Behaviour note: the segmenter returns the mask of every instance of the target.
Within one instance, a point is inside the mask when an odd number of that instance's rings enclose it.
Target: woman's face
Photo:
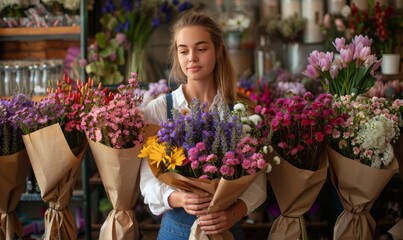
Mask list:
[[[213,72],[216,62],[216,51],[210,35],[208,31],[204,27],[198,26],[190,26],[182,29],[177,33],[176,38],[177,53],[180,65],[182,70],[187,77],[189,81],[213,81]]]

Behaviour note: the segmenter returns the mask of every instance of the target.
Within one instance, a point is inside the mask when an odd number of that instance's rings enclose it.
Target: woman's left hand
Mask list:
[[[204,230],[205,234],[208,235],[220,234],[226,230],[230,229],[233,225],[234,224],[231,211],[228,209],[225,211],[220,211],[213,213],[200,216],[198,220],[198,223],[202,230]]]

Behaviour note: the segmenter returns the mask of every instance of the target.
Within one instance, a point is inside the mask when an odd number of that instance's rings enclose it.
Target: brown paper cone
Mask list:
[[[388,232],[392,235],[394,240],[403,240],[403,219],[402,219],[392,227]]]
[[[91,150],[101,178],[104,187],[109,200],[113,207],[107,218],[101,228],[100,235],[100,239],[116,240],[121,239],[139,239],[138,226],[134,210],[134,207],[139,194],[139,171],[141,160],[137,156],[141,149],[142,145],[127,149],[114,149],[100,143],[89,140]]]
[[[50,126],[23,136],[23,140],[36,178],[40,188],[42,199],[49,204],[49,208],[45,211],[45,230],[44,239],[76,239],[76,228],[74,219],[68,208],[68,204],[71,198],[81,161],[87,146],[86,140],[79,149],[77,149],[78,154],[75,155],[68,145],[59,124],[55,124]]]
[[[318,171],[313,171],[297,168],[292,165],[282,158],[275,151],[269,155],[275,156],[279,156],[281,160],[279,165],[274,167],[271,172],[267,175],[282,213],[274,222],[271,228],[268,238],[273,240],[282,239],[299,239],[302,235],[302,239],[306,238],[305,222],[303,216],[311,207],[325,183],[327,176],[328,162],[327,155],[323,154],[321,157],[321,162]]]
[[[183,191],[187,191],[202,194],[208,193],[214,196],[209,207],[208,212],[211,213],[227,209],[230,206],[236,201],[256,178],[260,174],[264,174],[261,170],[258,174],[245,176],[235,180],[215,179],[214,180],[190,178],[191,177],[185,177],[177,173],[171,172],[163,173],[158,176],[159,180],[171,186],[179,189]],[[220,235],[208,236],[202,231],[196,221],[192,224],[189,240],[229,240],[233,239],[231,232],[227,231]]]
[[[399,170],[402,181],[403,179],[403,132],[402,132],[400,137],[399,138],[396,142],[392,144],[394,150],[394,154],[397,160],[399,166]]]
[[[0,156],[0,219],[0,232],[3,232],[4,238],[0,238],[1,239],[10,240],[15,233],[18,237],[22,237],[22,227],[15,210],[20,200],[21,195],[24,190],[26,177],[28,172],[29,164],[28,155],[25,149],[12,155]]]
[[[394,158],[387,169],[379,169],[367,166],[357,161],[344,157],[330,147],[327,148],[330,166],[330,176],[333,184],[337,191],[345,210],[341,213],[336,221],[334,228],[334,239],[373,239],[375,231],[376,224],[369,211],[385,186],[390,180],[395,173],[398,167],[397,162]]]

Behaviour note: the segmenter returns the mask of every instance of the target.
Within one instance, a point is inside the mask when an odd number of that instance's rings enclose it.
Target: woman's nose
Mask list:
[[[189,55],[189,62],[193,62],[197,61],[197,54],[193,51],[191,51]]]

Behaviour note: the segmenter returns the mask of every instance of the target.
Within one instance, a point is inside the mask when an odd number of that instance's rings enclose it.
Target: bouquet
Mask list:
[[[324,93],[315,98],[309,91],[302,96],[295,95],[290,98],[278,98],[277,101],[268,108],[261,109],[263,115],[265,115],[264,122],[269,125],[272,130],[272,141],[271,143],[281,157],[282,157],[294,166],[298,168],[314,171],[318,169],[320,162],[320,156],[324,151],[334,129],[339,121],[339,117],[332,107],[332,95]]]
[[[0,232],[0,236],[5,236],[1,239],[23,238],[23,232],[22,227],[15,210],[25,186],[25,180],[27,176],[29,165],[29,161],[22,138],[22,132],[18,125],[13,121],[13,117],[19,109],[33,105],[32,97],[30,95],[26,95],[17,91],[13,96],[11,100],[0,100],[0,185],[0,192],[2,193],[0,197]]]
[[[84,113],[90,109],[92,105],[99,102],[103,103],[107,100],[107,96],[99,89],[93,88],[93,81],[89,79],[85,84],[80,81],[73,82],[69,77],[64,77],[62,81],[58,81],[58,85],[56,89],[48,88],[48,96],[40,101],[35,103],[31,106],[27,106],[18,110],[13,120],[17,122],[23,133],[23,140],[28,153],[31,164],[41,192],[42,199],[49,204],[49,208],[45,211],[45,239],[51,239],[59,237],[70,239],[75,238],[76,234],[74,219],[67,206],[72,194],[82,159],[87,146],[87,142],[80,128],[80,115]],[[94,92],[100,92],[103,94],[94,94]],[[104,96],[98,98],[95,96]]]
[[[385,186],[395,173],[398,167],[394,155],[393,148],[391,144],[400,134],[398,125],[401,118],[399,111],[403,104],[402,100],[391,101],[384,98],[374,97],[370,98],[361,96],[357,98],[350,95],[336,97],[333,106],[334,110],[342,115],[341,124],[337,126],[332,135],[330,145],[327,150],[330,161],[330,174],[332,182],[337,191],[345,210],[339,216],[334,227],[334,239],[350,238],[359,239],[373,239],[376,224],[370,213],[371,207]]]
[[[343,116],[342,124],[338,125],[332,135],[331,144],[332,148],[336,150],[345,157],[353,159],[358,159],[363,164],[377,168],[385,168],[391,163],[394,157],[393,149],[392,145],[393,141],[399,137],[400,133],[399,127],[400,109],[403,105],[403,101],[399,99],[394,101],[390,101],[386,98],[372,97],[370,98],[362,97],[355,99],[350,95],[338,97],[333,105],[334,110]]]
[[[377,78],[381,78],[374,72],[379,68],[381,61],[378,60],[375,54],[371,54],[371,48],[372,40],[366,36],[358,35],[360,36],[355,36],[350,44],[347,45],[344,38],[337,38],[333,43],[336,49],[340,54],[340,58],[334,58],[334,52],[320,52],[316,50],[313,51],[308,58],[309,64],[303,74],[314,79],[320,79],[323,86],[326,91],[334,95],[342,96],[345,95],[353,95],[354,98],[368,91],[374,84]]]
[[[84,131],[87,137],[96,164],[106,192],[109,200],[113,208],[103,224],[100,231],[100,239],[139,239],[138,226],[134,209],[135,204],[139,194],[138,180],[140,164],[141,160],[136,157],[141,149],[143,140],[147,137],[148,129],[143,119],[143,114],[140,108],[143,96],[136,93],[139,87],[139,80],[136,73],[132,73],[127,85],[123,84],[119,85],[118,91],[110,101],[106,105],[94,106],[89,113],[82,116],[81,127]]]
[[[328,162],[325,150],[334,128],[337,124],[338,115],[332,108],[332,100],[333,98],[331,94],[320,94],[315,99],[309,91],[302,96],[295,95],[290,98],[280,98],[268,108],[262,108],[263,121],[272,131],[271,143],[275,150],[273,154],[279,156],[282,163],[279,167],[274,169],[268,177],[282,213],[275,221],[270,231],[268,239],[306,239],[308,238],[305,228],[304,214],[309,210],[316,199],[327,177]]]
[[[166,123],[161,123],[161,128],[155,136],[149,138],[141,151],[139,157],[147,158],[150,167],[156,177],[167,184],[182,190],[198,192],[207,192],[214,196],[207,211],[210,213],[223,210],[233,204],[259,174],[265,170],[269,171],[272,165],[264,158],[270,149],[268,142],[269,132],[262,123],[260,116],[256,114],[252,115],[247,114],[245,105],[241,103],[235,104],[233,112],[227,106],[223,106],[222,116],[217,108],[207,112],[203,111],[207,105],[194,98],[190,105],[190,112],[173,109],[173,119]],[[195,222],[193,226],[191,235],[199,239],[203,236]]]

